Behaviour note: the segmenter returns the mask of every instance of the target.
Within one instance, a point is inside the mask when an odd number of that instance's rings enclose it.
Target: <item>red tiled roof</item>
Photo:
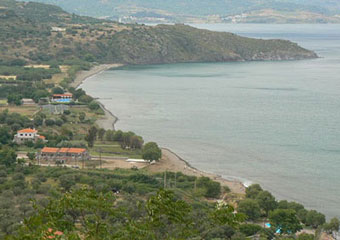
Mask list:
[[[28,128],[27,129],[23,129],[18,131],[18,133],[37,133],[37,130]]]
[[[45,140],[47,138],[44,136],[40,135],[39,138]]]
[[[86,152],[86,149],[80,148],[54,148],[44,147],[41,151],[41,152],[46,153],[72,153],[77,154]]]
[[[79,148],[70,148],[68,151],[68,153],[84,153],[86,150],[87,149]]]
[[[71,97],[74,95],[70,94],[53,94],[53,97]]]
[[[69,148],[62,148],[58,151],[61,153],[67,153],[69,150]]]
[[[57,153],[59,150],[59,148],[54,148],[44,147],[41,151],[41,152],[46,153]]]

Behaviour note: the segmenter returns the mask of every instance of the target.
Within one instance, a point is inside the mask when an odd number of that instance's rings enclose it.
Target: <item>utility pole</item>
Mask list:
[[[194,187],[194,192],[196,192],[196,180],[195,178]]]
[[[166,180],[167,182],[166,177],[167,177],[166,174],[167,172],[165,170],[164,175],[164,190],[166,187]]]
[[[100,164],[100,169],[102,169],[102,163],[101,152],[101,148],[99,148]]]
[[[177,172],[175,172],[175,182],[174,185],[176,189],[177,187]]]

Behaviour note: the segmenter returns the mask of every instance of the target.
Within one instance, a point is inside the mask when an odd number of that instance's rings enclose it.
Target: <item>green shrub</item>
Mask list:
[[[239,228],[241,232],[247,236],[251,236],[256,234],[262,230],[262,227],[258,225],[254,224],[243,224],[242,226],[241,224]]]

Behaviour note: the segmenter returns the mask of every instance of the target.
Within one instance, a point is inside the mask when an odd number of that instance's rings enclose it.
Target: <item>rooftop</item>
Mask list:
[[[77,154],[86,152],[86,149],[82,148],[54,148],[44,147],[41,151],[41,152],[46,153],[75,153]]]
[[[53,94],[53,97],[71,97],[74,95],[70,93],[66,93],[64,94]]]
[[[23,129],[18,131],[18,133],[37,133],[37,130],[29,128],[25,129]]]
[[[41,150],[41,152],[48,153],[57,153],[59,150],[59,148],[55,148],[45,147]]]

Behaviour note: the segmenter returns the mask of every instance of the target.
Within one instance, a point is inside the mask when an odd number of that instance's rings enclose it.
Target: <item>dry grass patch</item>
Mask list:
[[[0,106],[0,112],[1,112],[7,109],[11,113],[18,113],[20,114],[31,118],[39,109],[39,107],[37,106]]]

